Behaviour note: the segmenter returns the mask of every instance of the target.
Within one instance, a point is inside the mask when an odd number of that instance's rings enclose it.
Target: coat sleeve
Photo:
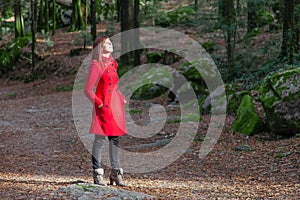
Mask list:
[[[89,71],[85,84],[84,89],[84,93],[90,101],[96,105],[96,107],[100,107],[98,106],[103,105],[103,103],[101,99],[95,95],[94,88],[98,82],[98,80],[100,76],[100,71],[98,67],[98,63],[92,61],[91,65],[90,66]]]

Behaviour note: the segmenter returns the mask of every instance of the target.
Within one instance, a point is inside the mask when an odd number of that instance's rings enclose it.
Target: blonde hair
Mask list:
[[[98,36],[100,37],[96,38],[93,44],[93,47],[92,60],[97,60],[99,64],[99,66],[102,70],[103,67],[102,62],[103,48],[103,44],[108,37],[106,36]]]

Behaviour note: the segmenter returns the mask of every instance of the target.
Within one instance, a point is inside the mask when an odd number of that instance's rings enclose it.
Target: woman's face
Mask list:
[[[113,51],[113,47],[112,43],[108,37],[104,42],[103,45],[103,53],[112,53]]]

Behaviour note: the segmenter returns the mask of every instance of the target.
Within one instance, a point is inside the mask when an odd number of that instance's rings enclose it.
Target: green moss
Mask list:
[[[153,69],[150,70],[143,74],[136,85],[139,86],[137,90],[135,90],[134,94],[133,92],[132,99],[151,99],[159,96],[167,92],[168,88],[172,88],[173,83],[172,78],[172,76],[170,72],[167,68],[159,67],[154,66]]]
[[[148,63],[158,63],[161,59],[162,61],[163,55],[163,53],[161,52],[150,52],[146,54],[147,62]]]
[[[259,89],[260,95],[260,101],[261,101],[265,111],[267,119],[267,123],[271,131],[278,134],[288,135],[292,135],[300,129],[300,122],[299,118],[296,113],[299,107],[300,91],[300,68],[297,68],[278,73],[272,74],[266,77]]]
[[[143,112],[142,110],[131,109],[129,112],[131,114],[139,114]]]
[[[233,125],[233,131],[246,135],[251,135],[259,131],[260,131],[261,125],[260,119],[258,115],[255,111],[255,110],[252,97],[249,95],[245,95],[242,100],[240,106],[239,106],[236,119]]]

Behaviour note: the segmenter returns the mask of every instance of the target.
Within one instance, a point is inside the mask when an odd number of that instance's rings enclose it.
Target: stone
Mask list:
[[[266,114],[267,122],[268,127],[273,133],[285,136],[292,136],[300,132],[300,68],[295,69],[273,74],[265,78],[264,82],[262,84],[259,89],[260,95],[260,101],[261,101]]]
[[[236,90],[233,86],[229,85],[225,85],[226,95],[226,114],[234,114],[236,113],[242,99],[244,95],[249,94],[249,92],[247,91],[236,91]],[[220,91],[221,88],[218,88],[209,95],[200,103],[201,113],[203,114],[207,114],[211,113],[211,97],[215,98],[215,100],[222,99],[221,97],[225,94],[221,92]],[[224,110],[224,102],[221,101],[217,103],[217,107],[215,108],[217,112],[217,113],[221,113],[222,110]]]
[[[236,119],[234,123],[232,128],[234,132],[236,132],[249,136],[262,130],[263,125],[259,116],[256,112],[255,108],[253,104],[253,98],[249,95],[245,95],[242,100],[240,105],[238,108]]]
[[[93,184],[87,183],[77,183],[79,184],[74,184],[61,188],[57,191],[58,194],[62,194],[64,193],[71,197],[73,199],[87,200],[100,199],[111,199],[117,200],[126,199],[130,200],[132,199],[136,200],[151,199],[155,199],[156,197],[142,193],[121,189],[110,187],[101,186]]]

